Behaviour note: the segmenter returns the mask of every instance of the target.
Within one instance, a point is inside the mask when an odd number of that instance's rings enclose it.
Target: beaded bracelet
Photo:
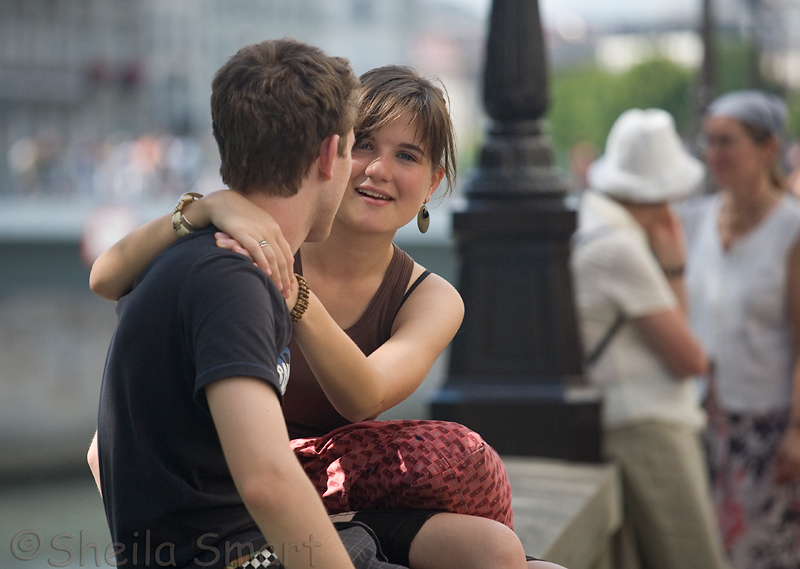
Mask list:
[[[302,275],[295,273],[295,276],[298,282],[298,297],[294,307],[291,311],[290,315],[292,322],[298,322],[302,317],[309,305],[309,288],[306,281]]]

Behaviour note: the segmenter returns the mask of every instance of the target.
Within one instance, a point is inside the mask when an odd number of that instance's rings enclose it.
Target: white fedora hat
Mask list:
[[[631,109],[621,114],[612,127],[607,140],[605,154],[590,166],[587,175],[591,188],[622,200],[638,203],[659,203],[684,197],[698,187],[704,176],[704,168],[701,162],[689,154],[684,148],[676,131],[673,118],[668,112],[660,109]]]

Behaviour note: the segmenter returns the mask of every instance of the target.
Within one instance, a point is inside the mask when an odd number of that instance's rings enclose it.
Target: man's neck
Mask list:
[[[289,244],[293,253],[297,251],[306,238],[309,230],[306,209],[298,194],[288,197],[271,195],[257,191],[245,196],[256,206],[266,211],[279,226],[284,237]]]

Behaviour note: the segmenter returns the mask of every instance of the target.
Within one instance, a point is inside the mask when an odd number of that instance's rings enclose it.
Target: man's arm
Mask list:
[[[283,544],[312,544],[297,551],[289,546],[286,550],[292,552],[289,559],[282,560],[284,565],[296,568],[324,567],[334,569],[353,569],[352,563],[315,490],[290,448],[289,439],[278,397],[272,387],[260,380],[246,377],[234,377],[213,382],[205,388],[208,403],[232,477],[246,506],[269,543],[277,545],[276,554],[283,549]]]
[[[646,341],[659,357],[664,365],[678,378],[683,378],[694,375],[702,375],[708,373],[708,359],[699,341],[692,332],[682,309],[676,307],[672,310],[661,311],[636,318],[632,321]]]
[[[691,329],[688,319],[688,298],[685,283],[684,272],[686,261],[686,249],[682,226],[678,217],[671,207],[665,204],[662,209],[660,216],[645,227],[651,248],[664,274],[666,281],[678,302],[678,306],[671,310],[662,311],[635,319],[634,323],[667,368],[678,377],[682,378],[693,375],[702,375],[708,372],[708,360],[703,348]]]

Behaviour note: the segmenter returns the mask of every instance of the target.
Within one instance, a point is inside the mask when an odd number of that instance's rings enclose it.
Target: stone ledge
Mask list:
[[[605,465],[589,465],[532,458],[504,457],[512,487],[516,530],[527,553],[558,563],[569,569],[608,569],[611,538],[617,531],[622,519],[616,467]],[[0,540],[8,546],[14,535],[23,530],[33,530],[46,537],[43,551],[38,562],[20,560],[12,555],[8,547],[0,547],[0,567],[11,569],[46,569],[48,556],[61,561],[65,553],[48,549],[47,544],[53,536],[66,532],[75,537],[66,542],[77,548],[80,530],[86,532],[87,540],[101,545],[103,549],[110,543],[101,499],[88,472],[84,471],[80,476],[63,479],[39,479],[31,475],[14,483],[0,484]],[[86,566],[96,567],[92,557]]]
[[[615,466],[608,464],[584,464],[543,459],[503,456],[512,487],[515,529],[527,553],[562,565],[570,569],[601,569],[610,566],[611,543],[621,524],[623,518],[619,476]]]

